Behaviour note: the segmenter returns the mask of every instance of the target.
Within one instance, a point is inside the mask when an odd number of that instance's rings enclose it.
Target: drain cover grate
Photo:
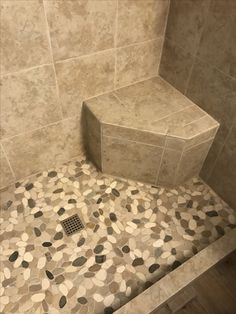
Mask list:
[[[62,221],[61,220],[61,224],[65,232],[68,236],[80,231],[80,230],[84,228],[84,226],[82,222],[77,214],[76,214],[72,216],[67,218]]]

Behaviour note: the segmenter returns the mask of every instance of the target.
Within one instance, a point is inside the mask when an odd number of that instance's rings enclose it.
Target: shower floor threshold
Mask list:
[[[179,273],[196,258],[200,260],[199,265],[193,267],[193,273],[201,272],[209,263],[209,259],[197,257],[205,254],[205,250],[228,237],[229,233],[235,232],[236,220],[234,211],[226,204],[203,182],[197,177],[184,184],[173,189],[157,187],[129,180],[118,179],[98,172],[93,165],[84,159],[72,161],[57,168],[45,171],[26,180],[16,183],[13,192],[2,206],[0,235],[2,248],[1,259],[1,283],[0,312],[9,313],[112,313],[117,310],[121,313],[132,313],[132,304],[143,306],[143,313],[148,313],[155,309],[153,301],[148,301],[148,296],[160,303],[154,292],[166,297],[168,288],[170,293],[174,293],[169,284],[174,273]],[[79,232],[67,237],[60,222],[75,214],[79,215],[85,228]],[[145,311],[146,303],[138,303],[142,295],[151,307]],[[156,284],[161,284],[163,280],[167,282],[158,290],[154,289]],[[209,254],[219,254],[214,248]],[[184,273],[185,282],[190,277]]]

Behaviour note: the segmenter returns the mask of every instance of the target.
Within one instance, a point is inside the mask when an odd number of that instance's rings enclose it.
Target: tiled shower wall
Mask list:
[[[160,75],[215,118],[221,125],[212,147],[203,167],[201,175],[209,185],[229,203],[236,210],[236,95],[236,0],[171,0],[166,32],[165,42],[160,67]]]
[[[1,158],[1,187],[5,186],[16,180],[70,159],[79,155],[82,149],[80,122],[81,105],[83,100],[156,75],[158,70],[167,15],[169,0],[58,0],[1,0],[1,7]]]

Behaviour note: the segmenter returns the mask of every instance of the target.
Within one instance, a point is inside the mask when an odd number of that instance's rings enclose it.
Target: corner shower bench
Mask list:
[[[198,174],[206,157],[219,125],[214,119],[160,77],[156,77],[94,98],[83,102],[83,112],[85,124],[85,143],[88,156],[99,169],[108,174],[149,183],[153,185],[163,185],[172,186],[182,183],[186,180]]]

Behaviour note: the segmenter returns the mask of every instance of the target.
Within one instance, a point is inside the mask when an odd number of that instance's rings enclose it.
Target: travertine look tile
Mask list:
[[[117,46],[124,46],[133,43],[141,42],[149,39],[153,39],[164,34],[164,30],[165,26],[168,8],[169,0],[147,0],[143,1],[131,0],[120,0],[118,6],[118,23]]]
[[[81,140],[80,136],[81,132],[80,127],[80,120],[76,118],[71,118],[57,123],[26,134],[20,135],[4,140],[3,144],[14,172],[17,178],[26,177],[24,176],[30,175],[48,167],[52,167],[52,165],[59,164],[79,155],[81,152]]]
[[[1,145],[0,146],[0,189],[14,182],[14,178],[10,168],[9,164],[3,151]]]
[[[82,120],[84,124],[84,128],[83,133],[86,152],[90,160],[100,169],[101,169],[101,125],[100,123],[94,115],[89,109],[86,105],[83,105],[82,116]]]
[[[200,171],[207,154],[212,143],[212,140],[205,142],[194,147],[184,152],[181,159],[178,171],[177,170],[176,184],[183,182],[192,177],[199,174]]]
[[[109,135],[114,137],[121,138],[133,141],[140,142],[157,146],[164,146],[166,137],[165,134],[158,134],[150,132],[147,132],[143,130],[139,129],[124,127],[118,125],[110,124],[104,124],[103,122],[102,126],[103,134],[109,136]]]
[[[62,104],[63,112],[64,116],[73,116],[81,113],[81,104],[83,100],[106,92],[112,90],[114,85],[114,51],[112,50],[93,55],[69,60],[64,62],[57,63],[55,64],[58,81]]]
[[[161,163],[159,175],[157,179],[157,184],[171,185],[171,181],[173,186],[175,183],[175,179],[177,171],[181,156],[182,152],[180,151],[169,149],[165,149],[164,152]]]
[[[235,0],[228,0],[226,1],[211,1],[211,5],[207,19],[207,22],[202,35],[200,45],[198,52],[198,56],[212,65],[220,69],[225,73],[230,75],[236,78],[236,42],[235,38],[236,20],[236,4]]]
[[[48,65],[19,73],[2,77],[1,96],[1,131],[3,139],[21,133],[26,132],[57,121],[61,119],[60,107],[56,93],[55,75],[52,66]]]
[[[48,39],[46,33],[46,24],[42,1],[36,0],[27,1],[25,0],[20,1],[16,0],[3,0],[1,3],[1,53],[2,73],[7,73],[24,69],[26,68],[51,62]]]
[[[184,93],[187,87],[188,80],[193,62],[193,56],[188,52],[184,50],[166,38],[164,44],[161,59],[159,70],[160,77],[161,76],[176,88],[183,93]]]
[[[236,115],[236,81],[226,76],[218,70],[213,68],[209,66],[204,62],[200,61],[196,61],[194,65],[192,73],[187,92],[187,96],[219,122],[221,126],[221,130],[224,130],[224,137],[227,133],[231,126]]]
[[[160,60],[160,57],[163,39],[161,38],[156,40],[117,49],[116,51],[117,57],[116,87],[121,87],[135,82],[140,81],[146,78],[157,75],[158,68]]]
[[[102,142],[103,166],[103,172],[110,174],[110,173],[117,176],[134,179],[140,181],[147,182],[155,184],[156,177],[160,166],[161,158],[163,149],[162,148],[135,142],[123,140],[116,138],[108,137],[103,135]]]
[[[172,0],[170,3],[170,7],[168,17],[168,21],[166,31],[166,35],[168,39],[174,42],[187,51],[195,54],[206,19],[207,14],[210,2],[210,0]]]
[[[235,195],[236,187],[236,121],[225,143],[222,151],[218,157],[217,161],[211,174],[208,180],[208,182],[213,189],[220,195],[224,198],[224,199],[232,208],[236,209],[236,193]],[[221,182],[221,184],[218,183]]]
[[[68,1],[46,0],[45,5],[50,31],[53,53],[55,60],[60,60],[79,56],[114,47],[114,35],[115,25],[116,5],[116,1],[110,0],[78,0]]]

